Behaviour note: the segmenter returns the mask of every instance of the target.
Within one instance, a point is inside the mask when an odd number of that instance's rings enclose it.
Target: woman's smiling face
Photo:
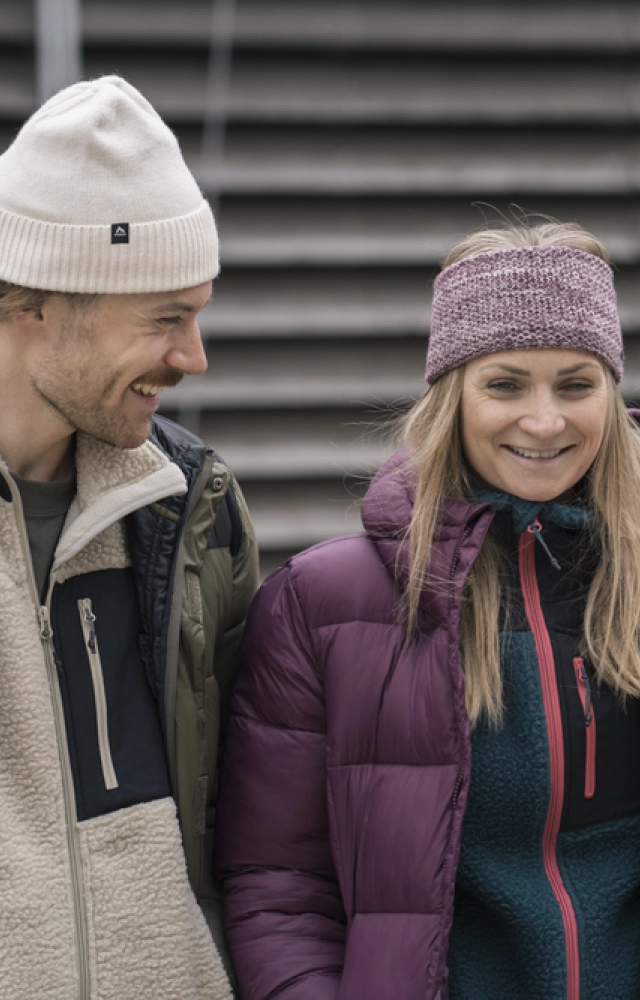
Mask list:
[[[477,474],[492,487],[532,501],[548,501],[560,496],[576,484],[590,468],[601,446],[606,423],[608,384],[603,363],[593,355],[582,351],[554,349],[535,349],[499,352],[474,359],[465,365],[461,406],[463,448],[468,461]]]

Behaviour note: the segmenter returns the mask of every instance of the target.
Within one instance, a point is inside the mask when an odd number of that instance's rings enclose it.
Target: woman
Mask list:
[[[364,535],[327,542],[295,557],[266,581],[252,609],[228,741],[220,811],[218,867],[225,880],[228,933],[244,1000],[623,1000],[640,996],[640,435],[621,401],[622,344],[611,271],[601,244],[577,226],[547,225],[473,234],[450,253],[435,284],[426,394],[405,421],[405,451],[392,458],[374,480],[363,503]]]

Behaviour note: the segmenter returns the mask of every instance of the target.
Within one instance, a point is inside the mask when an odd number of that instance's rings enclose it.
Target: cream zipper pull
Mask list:
[[[44,641],[52,643],[53,637],[53,631],[50,622],[49,609],[45,606],[41,606],[38,610],[39,630],[40,638]]]
[[[81,599],[80,603],[84,620],[88,626],[87,645],[91,653],[95,654],[97,649],[96,642],[96,636],[95,627],[96,617],[92,610],[92,604],[90,599]]]

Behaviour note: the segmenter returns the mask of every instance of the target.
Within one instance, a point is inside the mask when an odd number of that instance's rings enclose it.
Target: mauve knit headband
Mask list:
[[[595,354],[608,364],[619,383],[623,373],[623,345],[611,268],[602,259],[581,250],[559,246],[525,246],[481,253],[454,263],[439,274],[435,281],[430,337],[427,356],[426,379],[431,384],[442,374],[473,358],[500,351],[545,348],[577,349]]]

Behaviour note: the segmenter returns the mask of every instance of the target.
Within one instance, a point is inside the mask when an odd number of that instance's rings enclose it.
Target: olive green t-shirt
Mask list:
[[[75,472],[65,481],[49,482],[26,480],[14,475],[13,477],[21,496],[37,590],[41,601],[45,602],[50,570],[56,546],[61,533],[66,515],[75,494],[76,487]]]

